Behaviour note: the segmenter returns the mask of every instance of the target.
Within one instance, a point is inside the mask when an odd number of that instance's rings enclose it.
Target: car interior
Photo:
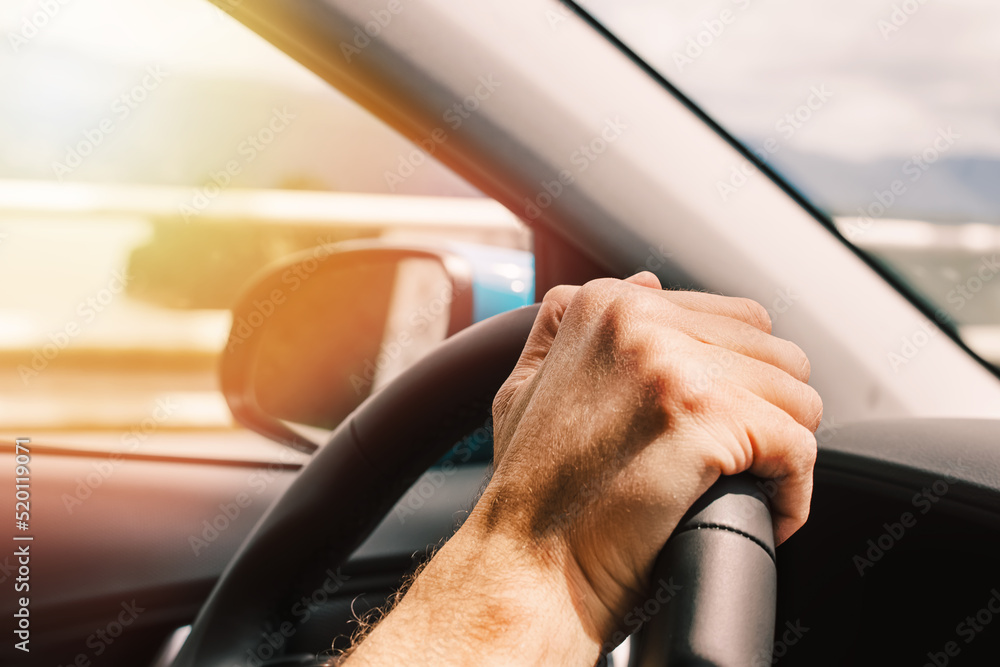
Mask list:
[[[319,664],[350,645],[352,633],[457,529],[489,479],[492,448],[491,400],[521,352],[541,297],[552,287],[652,270],[667,287],[750,297],[768,308],[775,334],[799,343],[812,362],[812,381],[825,405],[810,518],[804,528],[775,550],[768,522],[733,547],[694,546],[663,565],[665,574],[720,558],[721,568],[748,572],[653,617],[601,660],[608,665],[991,665],[1000,651],[1000,369],[994,347],[1000,301],[981,269],[1000,245],[999,214],[956,212],[968,228],[898,209],[884,216],[833,206],[819,176],[798,179],[791,143],[771,159],[743,135],[738,114],[687,80],[745,42],[736,37],[768,16],[737,0],[691,10],[669,49],[644,40],[643,21],[667,20],[651,2],[512,0],[460,4],[439,0],[188,0],[169,10],[165,0],[58,6],[42,25],[14,11],[12,47],[22,69],[0,77],[25,91],[5,112],[28,128],[9,145],[33,147],[59,114],[50,86],[133,91],[120,98],[99,96],[92,112],[52,142],[65,169],[64,146],[104,126],[103,145],[56,182],[49,148],[25,177],[0,158],[0,263],[7,263],[12,294],[0,305],[5,427],[0,449],[12,462],[30,441],[30,653],[16,649],[18,551],[0,552],[1,610],[13,634],[0,647],[0,663],[15,665],[277,666]],[[176,54],[160,84],[152,61],[103,79],[69,57],[82,44],[96,53]],[[72,276],[78,254],[125,270],[120,286],[100,272],[86,285]],[[763,86],[755,96],[802,100],[821,123],[819,80],[786,94]],[[875,46],[919,35],[928,5],[884,39],[875,20],[867,28]],[[310,166],[339,160],[321,183],[273,166],[302,155]],[[196,188],[173,180],[154,147],[166,165],[182,153],[200,176]],[[218,57],[220,72],[239,72],[226,87],[197,72],[203,57]],[[44,320],[17,319],[47,296],[35,284],[50,285],[53,308]],[[888,242],[907,217],[927,244]],[[981,285],[960,304],[943,293],[972,275]],[[299,85],[303,96],[248,83],[250,67],[273,84]],[[209,128],[189,149],[174,146],[186,125]],[[181,82],[219,107],[188,105]],[[939,167],[931,164],[912,190],[926,192]],[[0,504],[15,515],[13,473]],[[225,49],[245,42],[259,61]],[[133,163],[119,141],[144,147]],[[762,112],[781,137],[781,114]],[[115,184],[114,162],[134,179]],[[235,140],[210,151],[212,134]],[[355,116],[323,117],[349,104]]]

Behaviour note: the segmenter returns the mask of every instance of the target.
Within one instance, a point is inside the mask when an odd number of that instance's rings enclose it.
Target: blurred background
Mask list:
[[[187,440],[170,436],[186,429],[217,430],[220,438],[255,438],[235,428],[217,386],[216,363],[230,327],[229,307],[248,278],[269,262],[315,244],[368,237],[446,238],[530,250],[531,234],[517,219],[232,18],[204,0],[10,0],[0,8],[0,247],[0,423],[36,436],[57,432],[61,444],[105,449],[138,432],[143,442],[183,448]],[[955,326],[972,349],[994,364],[1000,361],[1000,264],[1000,91],[993,79],[1000,63],[1000,6],[986,1],[785,3],[769,0],[676,1],[588,0],[580,4],[834,221],[845,235],[921,292],[945,326]],[[752,166],[746,162],[718,175],[717,196],[736,198]]]
[[[140,441],[146,451],[165,448],[175,454],[189,446],[184,431],[217,431],[218,438],[239,440],[240,451],[252,453],[256,436],[235,427],[218,387],[217,361],[231,327],[230,307],[249,278],[268,263],[307,247],[354,238],[442,238],[530,249],[530,235],[516,218],[221,10],[202,0],[87,0],[65,2],[5,2],[0,10],[0,88],[0,281],[0,420],[6,427],[66,445],[120,450]]]

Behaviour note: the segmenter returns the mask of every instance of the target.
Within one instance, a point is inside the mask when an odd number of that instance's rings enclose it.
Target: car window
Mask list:
[[[5,288],[0,294],[1,421],[24,436],[57,431],[57,443],[117,448],[193,428],[237,432],[218,387],[217,364],[231,325],[230,307],[249,277],[269,262],[314,245],[367,237],[449,239],[523,249],[531,247],[528,232],[512,215],[440,164],[428,152],[400,136],[224,12],[204,0],[78,0],[72,3],[12,2],[0,8],[0,85],[0,270]]]
[[[943,3],[893,2],[781,3],[764,0],[659,1],[653,0],[582,0],[581,5],[644,60],[825,213],[829,215],[848,241],[865,250],[923,296],[942,325],[955,327],[970,347],[993,364],[1000,364],[1000,278],[1000,190],[995,186],[1000,174],[1000,94],[993,80],[1000,57],[1000,5],[980,0]],[[720,171],[714,185],[715,195],[724,201],[735,200],[748,180],[762,176],[745,160]],[[918,332],[889,362],[899,369],[928,339],[928,332]]]

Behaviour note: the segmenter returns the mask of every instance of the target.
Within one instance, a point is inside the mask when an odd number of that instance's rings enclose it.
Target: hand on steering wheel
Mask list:
[[[809,363],[797,345],[771,336],[767,312],[755,302],[700,293],[662,291],[653,274],[641,274],[626,281],[598,280],[581,287],[558,287],[547,294],[521,357],[494,401],[496,473],[465,525],[417,580],[408,595],[358,652],[358,664],[368,664],[378,647],[400,643],[422,611],[463,601],[463,623],[476,625],[476,598],[488,591],[493,617],[481,629],[503,645],[505,622],[525,641],[524,617],[548,616],[544,642],[562,646],[560,661],[567,660],[567,650],[593,662],[604,640],[625,626],[628,611],[643,598],[657,554],[688,508],[721,476],[745,472],[777,482],[771,501],[778,543],[800,528],[808,513],[816,445],[813,433],[821,420],[822,401],[808,385]],[[486,664],[481,643],[447,646],[452,655],[473,651]],[[417,621],[420,637],[434,637],[435,625]]]

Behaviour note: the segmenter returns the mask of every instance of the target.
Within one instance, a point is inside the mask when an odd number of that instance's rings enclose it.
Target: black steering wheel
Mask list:
[[[330,576],[363,541],[410,486],[459,439],[487,422],[494,395],[515,365],[527,338],[539,306],[529,306],[481,322],[455,335],[362,404],[337,429],[326,446],[318,450],[284,494],[266,512],[219,579],[173,663],[173,667],[228,667],[247,664],[278,665],[306,664],[307,657],[283,655],[283,629],[295,626],[290,610],[303,593],[328,585]],[[776,591],[773,534],[766,500],[749,479],[723,478],[693,507],[666,545],[657,564],[657,576],[672,578],[677,592],[644,630],[634,665],[733,665],[770,664]]]

